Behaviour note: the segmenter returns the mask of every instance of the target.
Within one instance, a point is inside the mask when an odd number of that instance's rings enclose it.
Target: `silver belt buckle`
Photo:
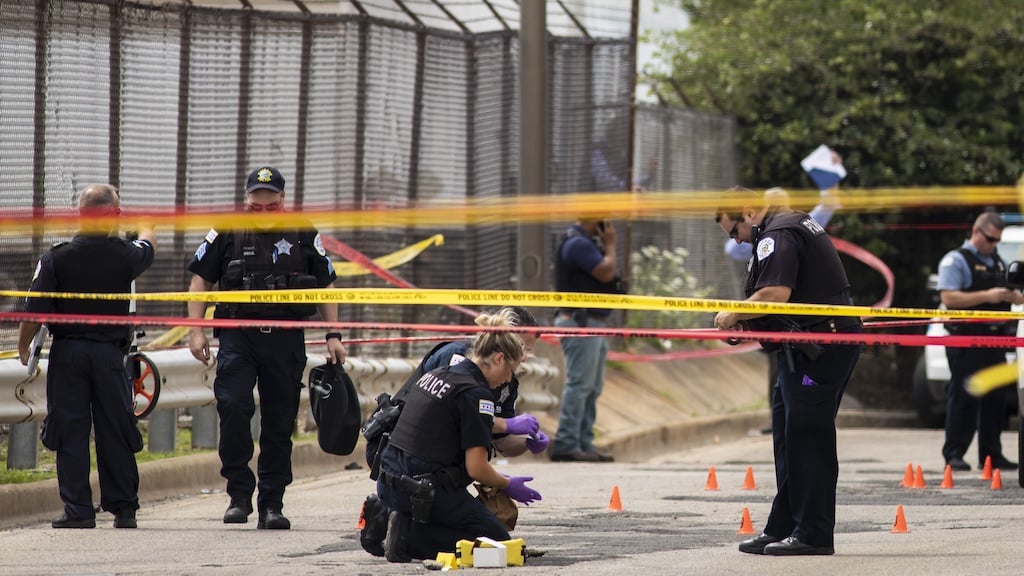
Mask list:
[[[270,334],[272,331],[272,327],[262,326],[260,328],[259,326],[259,331],[264,334]]]

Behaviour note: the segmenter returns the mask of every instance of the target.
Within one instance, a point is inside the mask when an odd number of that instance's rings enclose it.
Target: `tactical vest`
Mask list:
[[[229,261],[220,281],[221,290],[276,290],[317,288],[317,278],[311,275],[303,248],[304,242],[300,231],[288,231],[257,233],[249,231],[237,233],[233,237],[234,251],[233,259]],[[225,311],[217,317],[298,320],[306,319],[317,312],[316,304],[239,304],[235,303],[216,307]]]
[[[473,375],[462,370],[455,372],[452,367],[444,367],[423,375],[408,391],[404,398],[405,403],[401,415],[390,438],[390,443],[410,454],[424,460],[438,463],[443,466],[461,466],[460,440],[456,417],[455,398],[470,387],[483,386]]]
[[[994,287],[1005,285],[1006,271],[1005,264],[996,251],[992,255],[993,262],[991,266],[987,265],[973,252],[965,248],[956,250],[964,257],[971,271],[971,286],[962,290],[966,292],[975,292],[987,290]],[[1016,329],[1016,321],[1008,322],[960,323],[951,323],[944,325],[951,334],[962,335],[1015,335]],[[1010,303],[982,303],[965,309],[971,310],[1008,311],[1012,308]]]
[[[562,238],[556,250],[555,259],[555,286],[557,292],[570,292],[593,293],[622,294],[626,293],[621,278],[617,276],[608,282],[602,282],[593,277],[588,270],[574,269],[565,262],[562,257],[563,248],[569,239],[582,236],[576,228],[570,228],[569,232]],[[608,317],[613,310],[596,308],[586,310],[590,313],[598,317]],[[598,246],[603,257],[605,250]]]
[[[80,245],[73,243],[61,243],[50,249],[51,260],[55,276],[62,292],[79,293],[130,293],[133,279],[131,265],[126,255],[128,250],[126,241],[111,236],[103,242]],[[48,327],[55,338],[79,338],[127,345],[130,333],[129,325],[115,326],[72,324],[53,324]],[[82,300],[58,298],[53,300],[56,313],[98,315],[129,315],[129,301]]]
[[[754,252],[745,284],[745,294],[748,298],[753,294],[760,271],[760,261],[757,255],[758,243],[765,232],[787,229],[795,230],[803,243],[803,252],[796,284],[788,301],[796,303],[831,304],[852,304],[848,292],[849,284],[846,273],[838,254],[824,229],[806,213],[793,211],[771,213],[765,220],[763,231],[753,238]],[[748,321],[752,329],[774,331],[786,329],[773,321],[774,316],[765,316]],[[791,317],[799,326],[806,327],[822,321],[820,317]]]

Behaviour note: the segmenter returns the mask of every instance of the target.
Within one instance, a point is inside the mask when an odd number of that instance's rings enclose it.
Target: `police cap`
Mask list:
[[[250,173],[248,177],[245,191],[247,194],[259,190],[267,190],[279,193],[285,193],[285,179],[277,169],[269,166],[265,166],[257,169]]]

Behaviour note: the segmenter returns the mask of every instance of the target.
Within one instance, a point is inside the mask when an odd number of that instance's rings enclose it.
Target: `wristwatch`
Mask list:
[[[335,338],[339,340],[339,341],[342,340],[342,334],[339,332],[327,332],[325,335],[325,341],[329,341],[330,339]]]

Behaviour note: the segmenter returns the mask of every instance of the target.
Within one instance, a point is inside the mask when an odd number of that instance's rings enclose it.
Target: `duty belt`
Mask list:
[[[464,488],[464,486],[457,486],[450,478],[448,474],[435,472],[433,473],[420,474],[409,477],[415,480],[429,480],[436,488],[447,491],[453,491],[460,488]],[[404,490],[400,481],[403,475],[392,474],[380,469],[378,480],[382,482],[387,486],[396,490]]]

